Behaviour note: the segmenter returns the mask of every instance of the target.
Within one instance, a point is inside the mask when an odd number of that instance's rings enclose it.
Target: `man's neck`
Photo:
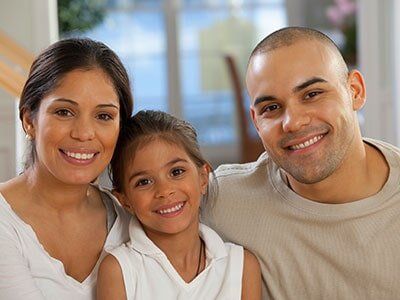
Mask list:
[[[363,199],[374,195],[380,191],[388,178],[389,172],[389,167],[382,153],[378,149],[365,143],[346,158],[335,172],[325,179],[319,182],[311,184],[307,184],[299,182],[287,173],[288,183],[291,189],[302,197],[321,203],[334,204],[347,203]]]

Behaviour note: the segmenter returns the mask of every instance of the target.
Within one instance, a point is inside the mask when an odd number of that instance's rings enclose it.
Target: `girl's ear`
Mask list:
[[[200,175],[200,186],[202,195],[204,195],[206,194],[209,180],[209,176],[211,169],[210,165],[209,164],[205,164],[202,167],[201,166],[199,171]]]
[[[112,194],[117,198],[119,202],[125,209],[130,210],[131,206],[130,206],[124,193],[117,192],[116,190],[112,190]]]

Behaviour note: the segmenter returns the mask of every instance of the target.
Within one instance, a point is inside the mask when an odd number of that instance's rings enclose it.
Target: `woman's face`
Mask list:
[[[34,168],[46,176],[52,176],[63,183],[72,184],[87,184],[100,175],[110,161],[117,141],[120,127],[120,107],[119,100],[112,83],[104,72],[100,69],[86,70],[75,70],[67,73],[54,90],[41,100],[39,109],[33,120],[29,120],[27,116],[24,116],[24,126],[35,141],[37,155]]]

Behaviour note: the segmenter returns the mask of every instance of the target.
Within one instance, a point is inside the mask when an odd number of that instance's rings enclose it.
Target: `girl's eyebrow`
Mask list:
[[[188,163],[189,162],[185,159],[181,158],[177,157],[179,158],[175,158],[166,163],[163,167],[167,167],[168,166],[173,165],[179,162],[186,163]],[[132,173],[129,177],[128,182],[129,182],[134,178],[138,176],[144,175],[148,173],[148,170],[139,170],[139,171]]]

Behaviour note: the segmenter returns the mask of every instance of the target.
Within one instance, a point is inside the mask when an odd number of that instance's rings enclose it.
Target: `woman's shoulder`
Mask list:
[[[129,220],[129,214],[122,206],[116,197],[113,195],[111,190],[105,187],[101,186],[97,184],[92,184],[92,188],[93,187],[99,192],[102,199],[107,207],[109,206],[113,208],[117,214],[118,216],[122,216],[124,218],[128,218]]]
[[[8,203],[13,202],[17,199],[21,198],[22,194],[24,197],[28,196],[25,180],[23,176],[19,174],[19,176],[13,178],[9,180],[4,182],[0,182],[0,193],[7,201]]]

